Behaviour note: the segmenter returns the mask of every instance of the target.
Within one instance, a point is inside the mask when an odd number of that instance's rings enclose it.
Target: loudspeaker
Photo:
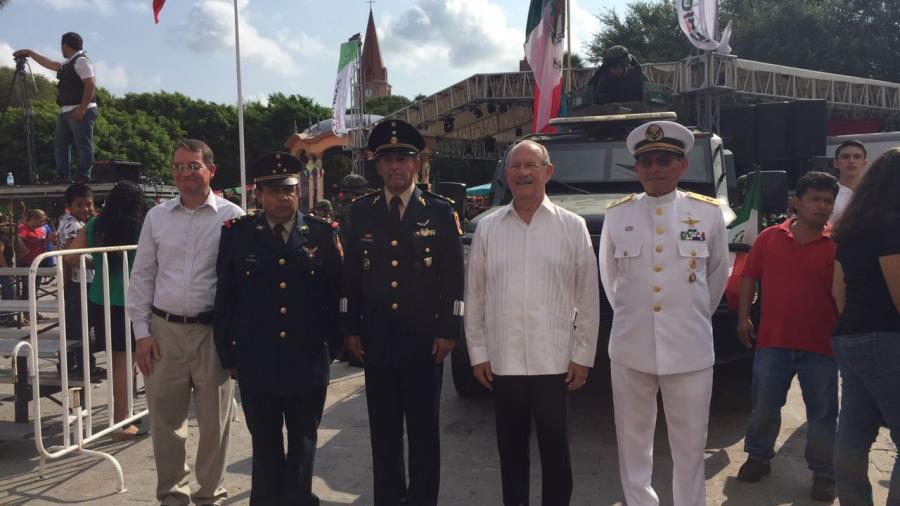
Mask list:
[[[748,106],[736,108],[723,109],[720,114],[720,129],[726,148],[733,152],[735,165],[743,166],[753,162],[755,155],[755,115],[753,106]]]
[[[454,201],[453,208],[461,216],[465,216],[466,184],[454,182],[439,182],[436,186],[435,193],[448,198]]]
[[[755,161],[777,161],[789,159],[788,138],[789,113],[790,109],[788,102],[771,102],[771,103],[756,104],[754,113],[755,149]]]
[[[140,172],[141,164],[138,162],[112,160],[110,161],[98,161],[94,163],[94,181],[100,183],[114,183],[123,180],[129,180],[140,184]]]
[[[826,100],[797,100],[789,104],[789,122],[788,141],[790,158],[808,158],[825,155],[826,143]]]
[[[758,173],[760,177],[760,212],[763,214],[781,214],[785,212],[787,208],[788,184],[787,172],[782,170],[773,170],[769,171],[752,172],[748,174],[748,188],[752,187],[753,181]]]

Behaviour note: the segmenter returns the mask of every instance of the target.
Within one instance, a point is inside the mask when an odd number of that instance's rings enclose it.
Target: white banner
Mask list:
[[[732,51],[729,44],[731,33],[731,24],[730,20],[723,32],[720,40],[716,41],[716,20],[718,7],[717,0],[676,0],[679,25],[694,46],[700,49],[714,51],[723,54],[728,54]]]
[[[360,44],[358,40],[354,40],[342,44],[340,54],[338,73],[336,78],[333,102],[332,130],[335,135],[339,137],[345,135],[348,131],[346,123],[346,118],[347,100],[358,57],[358,51]]]

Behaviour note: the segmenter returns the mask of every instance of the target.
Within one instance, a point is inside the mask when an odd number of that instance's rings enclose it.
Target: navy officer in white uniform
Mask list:
[[[628,196],[608,206],[599,249],[599,269],[604,289],[614,311],[609,347],[616,430],[622,484],[627,504],[631,506],[659,505],[659,499],[651,485],[654,434],[657,416],[657,392],[661,390],[673,462],[673,494],[675,506],[697,506],[705,504],[704,454],[713,376],[714,351],[711,318],[723,294],[728,274],[728,243],[723,214],[716,199],[678,190],[676,185],[688,167],[687,155],[695,140],[690,130],[674,122],[654,121],[639,126],[627,137],[627,147],[636,159],[635,170],[645,192]]]

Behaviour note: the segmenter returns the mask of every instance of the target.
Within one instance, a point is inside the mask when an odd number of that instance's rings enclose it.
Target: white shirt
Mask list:
[[[76,237],[80,229],[84,227],[85,223],[79,220],[66,211],[60,219],[58,229],[58,235],[60,244],[64,247],[72,240]],[[91,255],[85,254],[86,269],[86,283],[92,283],[95,273],[91,261]],[[71,270],[71,282],[76,283],[80,282],[80,267],[73,267]]]
[[[833,210],[829,221],[834,224],[842,214],[850,200],[854,191],[838,182],[838,193],[835,199]]]
[[[84,58],[80,58],[75,62],[74,67],[75,72],[82,80],[91,78],[95,76],[93,65],[86,55]],[[65,113],[75,109],[79,106],[76,105],[69,105],[60,107],[60,113]],[[77,52],[65,60],[60,64],[65,65],[78,55],[83,54],[83,50]],[[96,102],[92,102],[86,107],[88,108],[97,107]]]
[[[613,363],[649,374],[674,374],[701,370],[714,365],[714,352],[711,318],[721,300],[728,277],[729,263],[727,236],[722,210],[716,205],[677,190],[658,198],[641,193],[630,200],[609,208],[603,226],[599,250],[599,269],[604,288],[614,312],[609,345],[610,358]]]
[[[151,315],[151,305],[170,313],[186,316],[192,316],[213,310],[217,283],[216,264],[221,228],[224,221],[243,215],[241,208],[210,191],[206,200],[198,209],[190,210],[182,206],[180,196],[167,201],[151,209],[146,216],[141,232],[126,298],[126,307],[133,322],[135,337],[139,339],[150,335],[149,326]]]
[[[586,366],[594,366],[599,324],[599,286],[593,250],[584,219],[554,204],[546,196],[528,225],[521,219],[510,204],[483,219],[476,230],[468,257],[465,300],[465,327],[468,350],[472,365],[490,361],[493,373],[503,375],[541,375],[565,373],[571,361]]]

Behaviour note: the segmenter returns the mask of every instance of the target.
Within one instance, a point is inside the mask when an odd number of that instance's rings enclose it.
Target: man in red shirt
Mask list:
[[[831,502],[834,498],[833,462],[832,457],[838,407],[837,386],[837,366],[830,347],[831,333],[838,317],[831,292],[836,246],[831,237],[828,221],[838,189],[835,178],[823,172],[809,172],[798,181],[793,204],[797,212],[796,217],[763,231],[754,243],[742,273],[737,336],[745,346],[751,347],[755,332],[749,314],[757,281],[761,286],[761,320],[753,366],[752,389],[752,408],[745,439],[745,449],[749,457],[739,470],[737,480],[754,483],[770,472],[770,460],[775,456],[774,445],[780,429],[781,411],[794,376],[798,376],[807,413],[808,427],[805,457],[813,476],[811,498]]]

